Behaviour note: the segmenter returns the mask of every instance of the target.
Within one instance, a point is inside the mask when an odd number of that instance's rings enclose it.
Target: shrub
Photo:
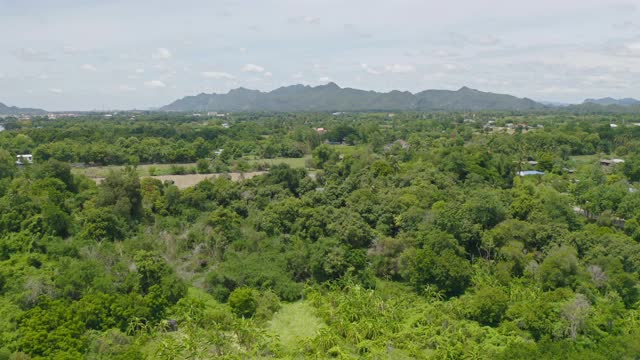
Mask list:
[[[230,294],[228,303],[231,308],[233,313],[237,316],[245,318],[249,318],[253,316],[256,312],[258,304],[258,301],[255,294],[253,289],[244,287],[236,289]]]

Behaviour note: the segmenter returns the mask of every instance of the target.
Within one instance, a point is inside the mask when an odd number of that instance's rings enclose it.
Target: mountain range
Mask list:
[[[604,106],[614,105],[621,106],[635,106],[640,105],[640,100],[634,99],[632,98],[616,99],[609,97],[598,99],[586,99],[583,104],[596,104]]]
[[[42,115],[47,113],[45,110],[32,108],[20,108],[13,106],[8,106],[0,102],[0,115],[27,115],[25,114],[34,115]]]
[[[187,96],[161,108],[162,111],[176,111],[180,112],[193,111],[317,111],[423,111],[434,110],[455,111],[506,110],[519,111],[545,109],[544,105],[527,98],[519,98],[510,95],[490,93],[464,87],[456,91],[444,90],[428,90],[416,93],[398,91],[396,90],[385,93],[340,87],[334,83],[312,87],[304,85],[295,85],[279,88],[269,92],[240,88],[232,90],[225,94],[201,94],[194,96]]]

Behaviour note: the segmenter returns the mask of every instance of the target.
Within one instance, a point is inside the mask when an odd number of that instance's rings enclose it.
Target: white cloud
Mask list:
[[[295,17],[291,17],[289,18],[289,22],[293,24],[298,24],[302,23],[311,24],[319,24],[320,22],[320,18],[313,16],[299,16]]]
[[[145,72],[146,71],[142,68],[139,68],[135,70],[135,73],[141,74]]]
[[[403,64],[391,64],[385,66],[385,70],[388,72],[393,73],[411,73],[416,71],[415,67],[413,65]]]
[[[306,16],[302,18],[305,23],[314,24],[318,24],[320,21],[321,20],[317,17],[310,16]]]
[[[264,77],[270,78],[274,75],[270,72],[265,72],[264,75]]]
[[[225,72],[211,71],[206,71],[201,73],[202,76],[206,78],[219,79],[235,79],[235,77],[234,76],[230,74]]]
[[[258,65],[252,64],[246,64],[242,69],[243,72],[248,72],[261,73],[265,71],[264,67]]]
[[[633,42],[635,43],[630,43],[626,45],[626,49],[630,52],[632,53],[636,53],[640,54],[640,42]]]
[[[49,91],[51,93],[56,94],[60,94],[64,91],[62,89],[56,88],[50,88]]]
[[[157,48],[153,54],[152,53],[152,58],[155,59],[163,60],[170,59],[172,56],[172,54],[168,49],[164,48]]]
[[[502,41],[500,39],[492,35],[486,35],[480,37],[476,39],[477,43],[484,46],[493,46],[498,44]]]
[[[159,80],[152,80],[144,83],[145,87],[152,88],[162,88],[166,87],[166,84],[163,82]]]
[[[81,67],[82,70],[94,72],[97,71],[97,68],[94,66],[90,64],[83,64]]]
[[[326,76],[323,76],[319,78],[319,82],[324,83],[330,82],[331,80],[330,78]]]
[[[121,85],[117,88],[121,91],[126,92],[131,92],[136,90],[137,89],[128,85]]]
[[[448,57],[456,55],[448,51],[444,50],[436,50],[434,54],[439,57]]]
[[[360,66],[363,70],[370,74],[375,75],[379,75],[385,73],[392,73],[397,74],[408,73],[412,73],[416,71],[415,66],[408,64],[389,64],[379,69],[371,66],[365,63],[361,63]]]
[[[298,80],[303,78],[305,76],[301,73],[299,72],[297,73],[296,73],[291,76],[293,79],[297,79]]]
[[[373,68],[367,64],[366,63],[362,63],[361,66],[362,69],[368,73],[374,75],[378,75],[381,73],[380,71]]]

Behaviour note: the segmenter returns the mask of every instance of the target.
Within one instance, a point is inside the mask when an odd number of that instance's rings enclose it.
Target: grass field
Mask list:
[[[301,339],[314,337],[320,328],[324,326],[323,321],[313,314],[313,308],[308,304],[303,301],[292,303],[283,303],[281,309],[277,312],[269,323],[268,330],[272,333],[279,336],[282,344],[286,347],[294,349],[298,346]]]
[[[152,178],[157,179],[163,182],[167,181],[171,182],[181,189],[185,189],[193,186],[205,180],[211,180],[223,175],[228,176],[234,181],[249,179],[256,176],[266,174],[266,171],[258,171],[254,172],[247,172],[241,173],[235,172],[220,174],[196,174],[174,175],[157,175],[155,176],[141,175],[141,178]],[[104,177],[91,177],[99,185],[104,179]]]
[[[177,166],[189,168],[195,167],[196,163],[186,163],[184,164],[151,164],[139,165],[135,168],[140,176],[145,176],[149,175],[149,168],[155,168],[155,175],[171,175],[171,166]],[[81,168],[73,168],[72,172],[76,174],[83,174],[88,177],[94,178],[99,177],[106,177],[111,170],[117,171],[126,167],[114,165],[112,166],[100,166]]]
[[[361,150],[367,146],[357,145],[356,146],[350,145],[330,145],[331,149],[332,148],[340,154],[347,155],[351,155],[355,152]]]
[[[266,159],[262,158],[256,159],[249,159],[248,162],[252,165],[258,163],[262,164],[265,163],[271,165],[287,164],[293,168],[306,168],[306,161],[311,159],[311,155],[306,155],[301,158],[280,158]]]
[[[602,158],[606,158],[606,155],[596,154],[594,155],[586,155],[572,156],[570,159],[576,163],[576,166],[579,166],[593,163],[593,162],[597,161]]]
[[[185,163],[183,164],[150,164],[138,165],[136,168],[139,176],[146,176],[150,175],[149,170],[155,168],[154,175],[172,175],[172,167],[196,168],[196,163]],[[293,168],[305,168],[307,160],[311,159],[311,155],[307,155],[301,158],[279,158],[269,159],[261,158],[249,159],[248,161],[251,165],[268,163],[270,165],[287,164]],[[111,170],[117,171],[126,167],[124,166],[113,165],[111,166],[99,166],[80,168],[72,168],[72,172],[75,174],[82,174],[91,178],[105,178]]]

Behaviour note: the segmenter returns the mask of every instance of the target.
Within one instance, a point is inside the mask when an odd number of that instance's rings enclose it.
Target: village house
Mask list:
[[[600,165],[609,167],[608,166],[620,164],[626,162],[622,159],[616,158],[612,159],[606,159],[600,160]]]
[[[23,154],[21,155],[17,155],[17,159],[16,163],[17,165],[32,164],[33,162],[33,158],[32,154]]]

